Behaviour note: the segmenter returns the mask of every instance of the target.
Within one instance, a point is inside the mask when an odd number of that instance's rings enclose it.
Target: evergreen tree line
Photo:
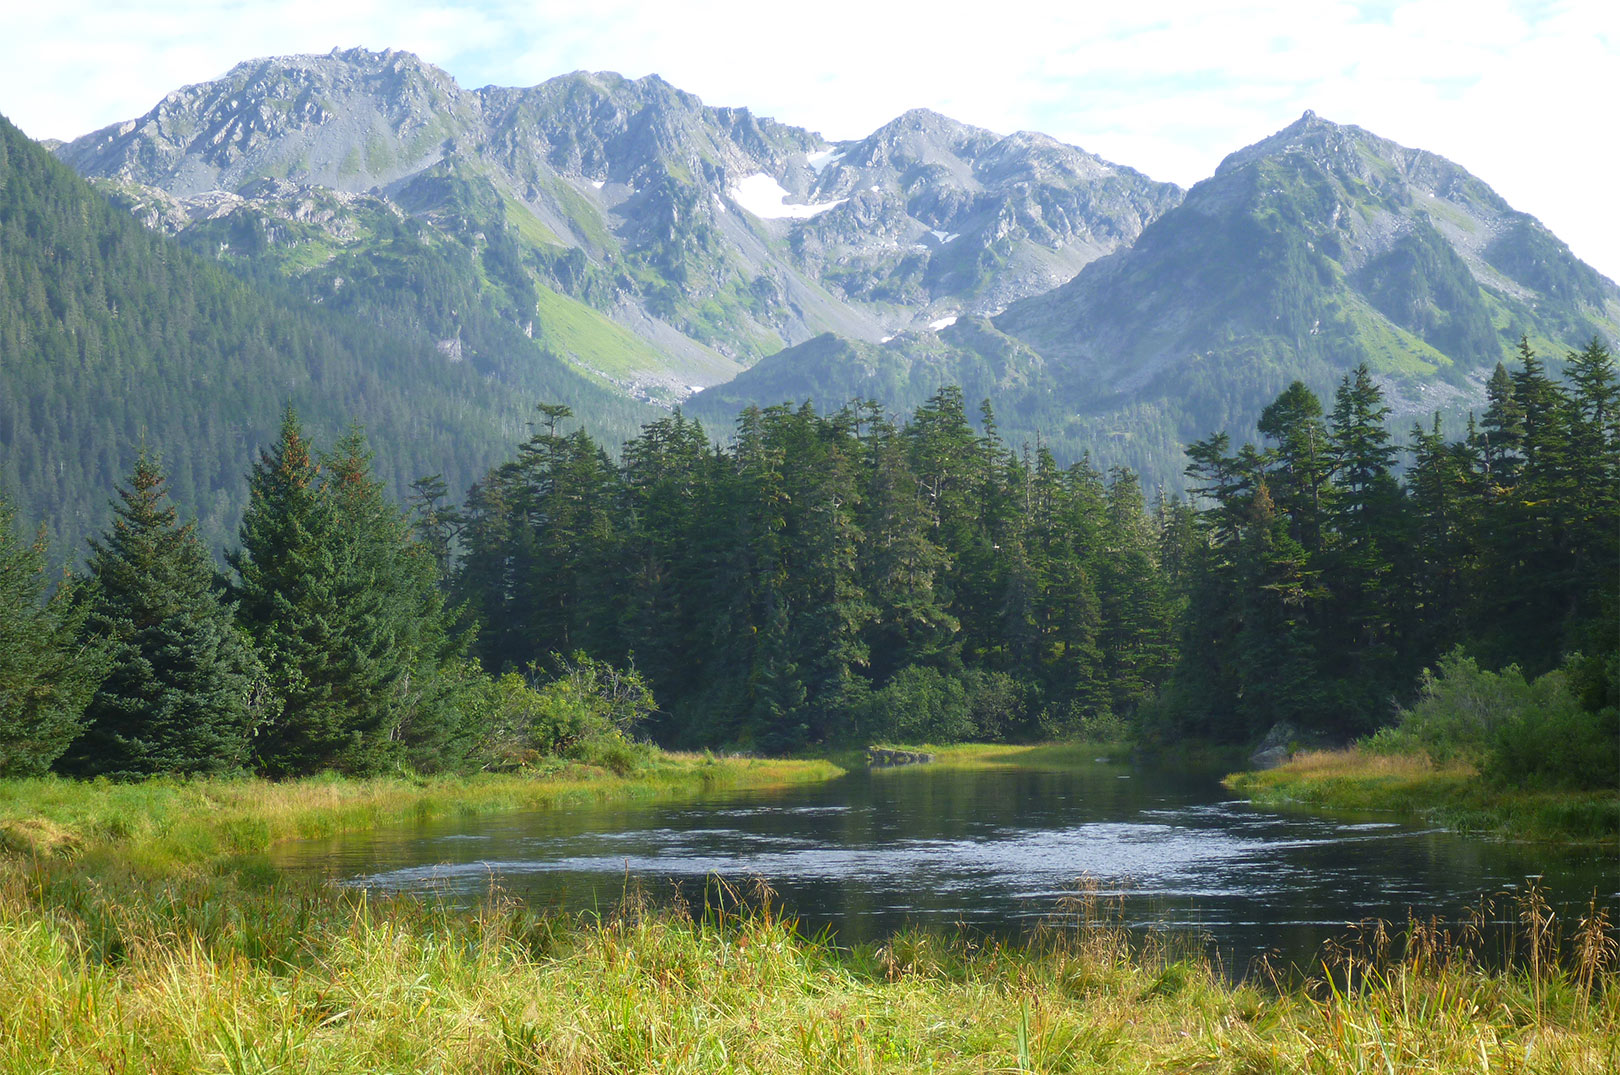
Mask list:
[[[580,649],[640,668],[659,697],[663,739],[790,749],[806,743],[875,738],[1027,737],[1120,728],[1135,717],[1148,740],[1250,741],[1280,722],[1337,741],[1386,725],[1419,688],[1420,672],[1459,644],[1491,668],[1513,664],[1535,677],[1582,653],[1591,711],[1615,704],[1620,538],[1620,419],[1612,357],[1599,341],[1568,356],[1561,382],[1524,343],[1514,371],[1499,365],[1488,383],[1485,413],[1450,441],[1435,421],[1414,426],[1404,451],[1388,431],[1389,408],[1365,364],[1344,377],[1329,408],[1299,381],[1262,411],[1262,443],[1234,448],[1225,433],[1189,445],[1191,501],[1159,498],[1150,511],[1130,471],[1058,466],[1045,448],[1015,450],[999,438],[988,406],[976,431],[957,389],[944,389],[897,426],[871,403],[820,416],[808,406],[745,410],[729,446],[718,450],[679,413],[647,427],[616,466],[584,431],[564,432],[565,409],[547,408],[542,430],[470,492],[464,515],[436,514],[428,533],[439,549],[461,548],[453,587],[484,627],[476,646],[487,667],[517,667],[550,649]]]
[[[326,455],[317,455],[290,411],[275,447],[262,453],[249,475],[248,504],[229,581],[219,574],[193,523],[181,523],[159,464],[143,450],[115,506],[114,522],[91,546],[84,575],[65,578],[47,601],[44,530],[31,546],[16,540],[12,509],[0,510],[0,777],[49,772],[118,778],[256,771],[279,777],[331,770],[359,774],[402,768],[431,769],[462,765],[475,745],[471,721],[489,716],[479,702],[489,691],[466,651],[469,636],[446,607],[433,557],[412,538],[408,516],[384,494],[362,435],[352,431]]]
[[[481,626],[476,649],[487,668],[520,668],[543,653],[578,649],[642,672],[662,707],[656,735],[681,744],[733,744],[776,752],[816,743],[888,737],[940,738],[1058,735],[1127,715],[1174,664],[1173,611],[1160,563],[1159,529],[1133,473],[1100,474],[1085,462],[1062,469],[1046,449],[1016,450],[999,439],[988,405],[978,429],[968,418],[959,388],[937,393],[899,426],[871,402],[820,415],[810,405],[744,411],[728,446],[717,449],[699,424],[677,413],[647,426],[615,463],[584,430],[565,431],[567,409],[549,406],[533,438],[471,490],[459,517],[431,509],[424,516],[430,546],[461,549],[452,589]]]
[[[1487,407],[1458,440],[1445,440],[1438,424],[1412,427],[1405,470],[1387,428],[1388,409],[1364,365],[1345,377],[1328,413],[1314,394],[1296,382],[1265,409],[1258,424],[1265,443],[1234,449],[1222,433],[1187,448],[1198,510],[1182,509],[1169,540],[1178,547],[1170,588],[1184,601],[1177,668],[1144,722],[1144,732],[1161,737],[1252,738],[1281,721],[1339,738],[1368,732],[1394,718],[1394,703],[1410,699],[1422,670],[1459,645],[1488,669],[1513,665],[1536,677],[1576,654],[1590,712],[1614,707],[1620,678],[1620,398],[1610,353],[1596,340],[1567,358],[1561,383],[1524,342],[1514,370],[1498,364],[1487,385]]]
[[[1344,378],[1330,410],[1297,382],[1263,411],[1264,443],[1234,449],[1222,433],[1188,447],[1197,501],[1147,501],[1130,471],[1058,466],[1049,451],[1005,444],[988,405],[970,422],[960,389],[945,388],[899,424],[872,403],[818,415],[811,406],[745,410],[723,448],[679,412],[646,426],[616,461],[558,405],[542,406],[533,435],[452,508],[443,478],[420,479],[409,511],[388,499],[357,431],[320,454],[292,415],[249,473],[246,515],[224,579],[167,497],[160,467],[143,453],[81,578],[67,578],[48,601],[43,544],[21,544],[0,517],[0,772],[104,774],[422,770],[516,763],[604,738],[623,747],[632,724],[668,743],[778,749],[876,739],[1026,738],[1138,731],[1149,740],[1248,740],[1278,722],[1339,738],[1371,731],[1417,690],[1420,670],[1460,643],[1489,667],[1516,662],[1533,677],[1582,652],[1566,681],[1587,711],[1614,707],[1620,537],[1620,396],[1609,352],[1596,343],[1569,356],[1561,382],[1524,346],[1517,369],[1495,371],[1483,417],[1458,441],[1417,426],[1402,471],[1381,394],[1364,366]]]

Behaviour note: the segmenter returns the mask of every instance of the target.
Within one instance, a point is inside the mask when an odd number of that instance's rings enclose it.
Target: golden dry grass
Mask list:
[[[1620,833],[1620,796],[1614,793],[1510,788],[1491,785],[1468,761],[1456,760],[1437,766],[1423,753],[1389,754],[1354,746],[1340,750],[1303,752],[1276,769],[1229,774],[1226,785],[1260,805],[1275,807],[1293,804],[1358,813],[1385,813],[1424,819],[1463,831],[1483,832],[1506,837],[1613,846]]]

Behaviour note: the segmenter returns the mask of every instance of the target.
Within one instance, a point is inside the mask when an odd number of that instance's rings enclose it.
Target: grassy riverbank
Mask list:
[[[1458,830],[1521,839],[1606,844],[1613,847],[1620,838],[1620,796],[1611,791],[1529,790],[1502,786],[1485,780],[1473,765],[1460,760],[1437,766],[1423,753],[1391,754],[1353,747],[1342,750],[1308,752],[1275,769],[1231,774],[1225,784],[1257,804],[1270,807],[1300,804],[1331,810],[1392,813],[1426,820]]]
[[[1546,930],[1534,969],[1504,975],[1483,969],[1472,951],[1419,930],[1408,943],[1347,948],[1313,981],[1232,985],[1200,957],[1134,947],[1101,900],[1077,901],[1074,922],[1017,947],[981,946],[950,937],[915,934],[849,952],[803,936],[768,909],[713,912],[700,920],[634,907],[606,918],[542,916],[508,904],[457,914],[412,901],[344,899],[320,890],[190,874],[162,881],[115,872],[100,877],[13,869],[0,877],[0,1072],[389,1071],[542,1072],[1102,1072],[1156,1070],[1212,1072],[1606,1072],[1620,1060],[1620,990],[1614,989],[1613,951],[1571,940],[1557,962]],[[735,906],[737,896],[716,890],[715,903]]]
[[[1129,743],[1054,742],[1029,745],[998,743],[908,744],[883,743],[874,745],[886,749],[931,754],[935,766],[966,768],[994,767],[1064,768],[1087,764],[1106,759],[1119,761],[1128,759],[1132,750]],[[844,758],[834,757],[835,761],[844,764]],[[857,755],[850,755],[849,760],[854,761]]]
[[[712,912],[697,920],[634,900],[607,916],[543,914],[499,899],[470,913],[403,899],[369,898],[271,874],[232,852],[275,841],[415,817],[820,779],[837,771],[828,763],[660,756],[627,778],[576,766],[541,777],[493,776],[464,780],[215,781],[118,785],[32,781],[0,783],[0,999],[0,1073],[268,1071],[624,1072],[1357,1071],[1608,1072],[1620,1061],[1620,1003],[1613,938],[1596,912],[1587,924],[1551,922],[1535,895],[1504,911],[1526,923],[1519,971],[1494,972],[1478,934],[1445,937],[1418,923],[1402,942],[1373,931],[1330,952],[1314,978],[1229,982],[1197,945],[1134,943],[1106,895],[1080,892],[1050,929],[1015,947],[918,932],[850,951],[801,934],[770,907],[769,894],[711,887]],[[1069,764],[1103,755],[1093,746],[942,749],[944,764]]]
[[[332,776],[277,782],[258,779],[158,780],[124,784],[48,779],[0,781],[0,852],[14,857],[112,855],[124,863],[159,870],[215,862],[225,856],[260,851],[282,839],[325,836],[405,820],[549,807],[599,800],[646,798],[817,781],[837,775],[841,770],[827,761],[715,757],[653,751],[632,771],[622,775],[589,765],[559,763],[551,772],[417,778],[391,777],[352,779]]]

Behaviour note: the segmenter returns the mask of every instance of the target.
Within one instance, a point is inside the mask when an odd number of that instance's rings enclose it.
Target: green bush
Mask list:
[[[898,671],[885,686],[861,699],[858,726],[867,739],[943,743],[970,740],[1001,740],[1021,725],[1026,705],[1023,690],[1013,678],[1003,673],[972,670],[953,676],[927,666],[909,666]]]
[[[1425,752],[1438,763],[1459,759],[1478,765],[1485,776],[1497,784],[1530,788],[1604,788],[1620,786],[1620,710],[1615,703],[1615,662],[1573,656],[1561,667],[1528,683],[1516,665],[1495,673],[1483,670],[1458,647],[1440,660],[1438,673],[1424,670],[1419,701],[1400,712],[1398,723],[1375,734],[1364,745],[1383,753]]]
[[[1497,783],[1536,788],[1596,789],[1620,786],[1620,710],[1611,704],[1588,709],[1574,687],[1572,669],[1582,662],[1577,656],[1563,668],[1540,677],[1531,685],[1532,698],[1516,719],[1499,728],[1481,770]]]
[[[1423,669],[1418,702],[1399,711],[1397,724],[1373,734],[1364,745],[1380,753],[1410,753],[1422,751],[1440,764],[1459,759],[1479,764],[1492,747],[1501,729],[1519,720],[1532,701],[1533,693],[1516,664],[1496,673],[1484,670],[1458,646],[1438,660],[1438,671]]]
[[[552,655],[556,676],[542,683],[538,666],[531,666],[526,674],[508,673],[493,683],[488,701],[489,717],[485,749],[486,767],[499,770],[535,766],[549,757],[564,757],[600,765],[621,773],[631,771],[646,752],[630,741],[629,734],[655,710],[653,696],[636,668],[619,669],[578,652],[571,657]]]

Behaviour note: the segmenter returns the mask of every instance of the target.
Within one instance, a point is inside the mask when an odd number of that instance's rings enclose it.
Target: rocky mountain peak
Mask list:
[[[347,190],[365,190],[409,175],[442,156],[442,144],[477,126],[478,98],[461,90],[448,74],[407,52],[352,49],[323,54],[264,58],[238,64],[218,80],[174,90],[143,117],[91,133],[63,146],[58,155],[83,173],[162,187],[172,194],[187,195],[215,189],[233,190],[252,179],[271,176]]]
[[[990,313],[1067,280],[1086,263],[1135,239],[1142,227],[1180,199],[1181,191],[1032,131],[1005,137],[922,108],[908,111],[859,141],[829,145],[821,135],[737,108],[710,106],[655,74],[633,79],[611,72],[573,71],[531,87],[463,89],[446,73],[408,52],[338,49],[325,54],[263,58],[240,64],[216,81],[175,91],[145,116],[61,146],[59,156],[85,175],[110,181],[140,218],[233,259],[274,246],[276,261],[319,295],[334,295],[363,268],[367,245],[405,219],[427,252],[440,245],[490,260],[474,279],[502,279],[513,325],[576,359],[591,374],[625,360],[627,335],[639,336],[638,371],[654,367],[675,399],[695,385],[709,385],[763,355],[830,329],[865,341]]]
[[[1323,118],[1313,111],[1307,109],[1299,119],[1270,135],[1225,157],[1216,168],[1215,176],[1239,170],[1261,160],[1300,155],[1317,158],[1354,151],[1356,147],[1373,143],[1371,150],[1376,154],[1382,153],[1385,141],[1356,126],[1338,124]]]

